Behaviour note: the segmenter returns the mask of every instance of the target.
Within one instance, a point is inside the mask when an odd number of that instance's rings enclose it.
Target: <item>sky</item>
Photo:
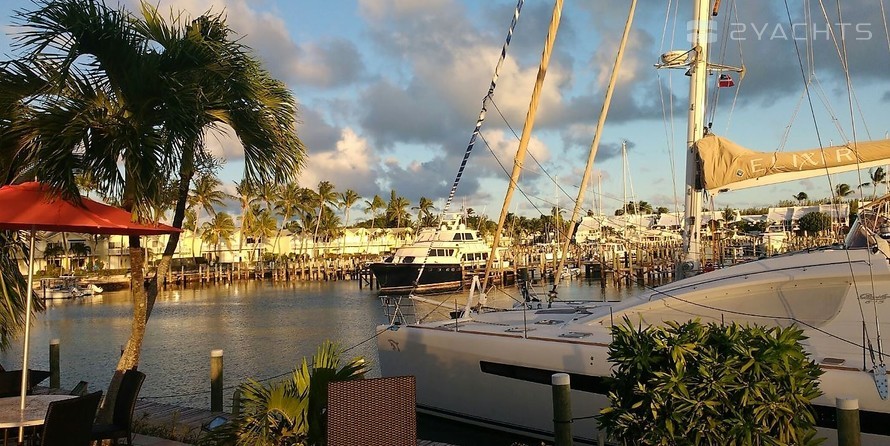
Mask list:
[[[314,189],[321,180],[331,181],[339,192],[351,188],[366,200],[377,194],[387,200],[392,189],[415,205],[422,195],[433,200],[440,211],[466,151],[517,2],[497,0],[155,0],[161,11],[183,11],[192,18],[208,11],[225,13],[229,25],[275,77],[287,83],[299,102],[298,131],[309,152],[299,185]],[[890,122],[885,111],[890,103],[890,48],[882,0],[744,0],[726,0],[712,23],[711,61],[745,67],[745,77],[733,72],[736,87],[719,89],[710,84],[708,118],[713,132],[751,149],[765,152],[799,150],[849,141],[887,138]],[[688,50],[687,21],[691,18],[692,0],[640,0],[594,166],[595,195],[586,190],[584,210],[600,206],[609,215],[625,200],[641,200],[673,210],[682,208],[689,77],[679,70],[655,70],[659,55],[671,49]],[[630,2],[569,0],[565,3],[554,50],[544,85],[522,177],[509,211],[532,217],[556,207],[570,208],[575,201]],[[526,0],[484,124],[450,210],[467,207],[496,219],[499,213],[522,130],[553,8],[552,1]],[[856,185],[868,182],[868,171],[815,178],[719,195],[712,200],[714,208],[769,206],[803,191],[811,198],[827,198],[836,183]],[[226,160],[221,176],[230,193],[244,172],[240,146],[231,134],[215,134],[209,139],[212,151]],[[13,59],[14,11],[34,8],[29,0],[0,1],[0,57]],[[120,5],[137,12],[138,1],[125,0]],[[846,54],[849,83],[839,55]]]

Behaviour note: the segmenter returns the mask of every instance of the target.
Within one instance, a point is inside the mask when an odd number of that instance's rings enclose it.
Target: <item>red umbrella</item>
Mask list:
[[[81,205],[62,199],[47,186],[37,181],[0,187],[0,229],[17,230],[33,230],[101,234],[134,235],[158,235],[182,231],[174,227],[161,224],[145,224],[134,222],[132,214],[122,209],[97,202],[85,197],[81,197]]]
[[[82,197],[79,204],[62,198],[49,187],[39,182],[30,182],[0,187],[0,230],[30,230],[30,257],[27,283],[30,289],[33,278],[33,260],[35,231],[50,231],[101,234],[134,235],[156,235],[180,232],[181,229],[161,224],[144,224],[135,222],[130,212]],[[21,397],[21,410],[25,410],[28,364],[31,299],[29,295],[26,301],[26,315],[24,340]],[[20,442],[22,433],[20,429]]]

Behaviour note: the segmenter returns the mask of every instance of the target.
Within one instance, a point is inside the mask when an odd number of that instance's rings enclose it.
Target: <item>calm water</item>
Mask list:
[[[229,285],[216,285],[161,292],[148,324],[139,369],[148,375],[140,396],[164,403],[209,409],[209,356],[212,349],[223,349],[226,404],[230,404],[232,389],[245,378],[267,379],[288,374],[302,358],[313,355],[322,341],[331,340],[348,350],[346,357],[362,356],[371,363],[371,376],[378,376],[375,326],[386,321],[379,300],[373,290],[359,290],[355,281],[282,283],[244,281]],[[31,368],[49,369],[48,346],[51,339],[61,339],[61,383],[63,388],[71,388],[80,380],[88,381],[90,390],[101,390],[107,388],[122,347],[129,335],[132,307],[128,290],[73,300],[48,301],[48,311],[37,316],[31,331]],[[640,290],[631,287],[602,289],[599,283],[576,279],[560,288],[560,299],[616,300]],[[8,352],[0,352],[0,363],[8,369],[20,368],[22,343],[19,339]],[[519,293],[514,288],[489,298],[489,304],[507,306]],[[456,300],[463,307],[465,295],[432,296],[432,299],[451,299],[438,310],[444,315],[453,308]],[[433,307],[424,303],[417,313],[426,314]],[[544,284],[534,287],[542,296],[546,296]]]

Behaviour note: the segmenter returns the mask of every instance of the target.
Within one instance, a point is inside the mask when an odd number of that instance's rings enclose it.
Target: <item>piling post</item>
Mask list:
[[[572,446],[572,430],[571,425],[572,419],[572,415],[570,393],[570,376],[565,373],[556,373],[551,376],[554,418],[553,418],[555,437],[554,442],[554,446]]]
[[[211,382],[211,411],[216,411],[218,412],[223,410],[223,350],[221,349],[211,350],[210,378]]]
[[[51,339],[49,346],[50,376],[50,388],[56,389],[60,388],[60,339]]]
[[[860,435],[860,424],[858,399],[850,398],[836,398],[837,420],[837,428],[838,442],[839,446],[860,446],[861,442]]]

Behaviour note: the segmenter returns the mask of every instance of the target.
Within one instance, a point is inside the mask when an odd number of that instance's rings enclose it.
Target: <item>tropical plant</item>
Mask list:
[[[323,210],[326,208],[328,204],[333,204],[337,198],[337,194],[333,185],[328,181],[321,181],[318,185],[318,189],[316,192],[315,201],[318,211],[316,218],[316,223],[313,235],[313,242],[317,244],[318,238],[318,232]],[[316,247],[315,249],[315,255],[319,254]]]
[[[835,195],[839,201],[843,201],[843,198],[847,197],[853,194],[854,192],[850,185],[845,183],[840,183],[835,186]]]
[[[804,192],[802,191],[795,195],[793,195],[793,198],[798,201],[799,206],[800,205],[805,201],[808,199],[808,195]]]
[[[410,203],[406,197],[398,196],[395,190],[391,190],[391,195],[389,203],[387,205],[386,214],[390,224],[394,223],[396,228],[401,228],[401,226],[403,219],[407,220],[409,217],[408,210]]]
[[[338,207],[344,210],[344,222],[343,227],[348,229],[349,223],[349,214],[351,209],[358,201],[361,198],[356,191],[348,188],[347,190],[339,194]],[[344,237],[343,246],[345,247],[346,241]]]
[[[810,234],[814,234],[831,229],[832,225],[832,221],[831,216],[823,212],[811,212],[801,217],[798,221],[798,223],[800,230],[805,231]]]
[[[241,412],[226,424],[210,433],[198,441],[198,445],[244,445],[305,446],[326,444],[327,416],[327,389],[330,382],[362,379],[369,369],[363,358],[357,358],[341,365],[342,350],[329,341],[319,347],[310,364],[305,358],[293,371],[287,380],[265,384],[251,379],[239,386],[242,405]]]
[[[220,189],[222,182],[214,175],[207,174],[198,176],[194,179],[192,188],[189,193],[187,211],[194,211],[195,225],[196,228],[202,228],[200,210],[206,211],[208,215],[212,217],[216,215],[216,207],[223,207],[225,198],[226,199],[231,197]],[[194,244],[196,239],[202,235],[193,232],[192,241],[192,252],[195,252]]]
[[[883,184],[887,184],[887,176],[886,172],[883,167],[878,167],[869,169],[869,177],[870,181],[862,184],[859,186],[860,188],[864,187],[871,186],[873,190],[872,198],[874,199],[877,195],[877,189],[878,185]]]
[[[255,219],[252,213],[259,199],[256,194],[252,183],[248,182],[245,178],[235,184],[236,195],[239,201],[240,208],[239,227],[239,241],[238,250],[241,251],[249,231],[249,223]]]
[[[223,15],[205,14],[193,20],[174,11],[166,21],[150,3],[141,3],[141,17],[135,17],[123,8],[113,9],[96,0],[48,0],[36,3],[36,10],[17,13],[22,31],[17,37],[17,48],[25,53],[21,61],[47,81],[26,103],[33,104],[27,116],[12,123],[23,150],[17,152],[33,172],[70,196],[76,194],[75,171],[89,171],[100,187],[100,194],[119,201],[124,209],[143,212],[158,200],[160,186],[178,175],[179,191],[172,226],[182,227],[189,186],[196,171],[210,156],[204,144],[205,129],[219,125],[229,126],[245,148],[245,180],[254,183],[286,182],[298,175],[305,150],[295,132],[295,100],[284,84],[270,77],[240,40],[232,39]],[[157,293],[157,275],[143,288],[144,253],[138,236],[130,237],[131,291],[134,295],[133,329],[108,390],[106,401],[114,401],[123,370],[137,367],[146,327]],[[179,233],[170,235],[159,268],[166,271],[178,244]],[[107,415],[112,405],[105,404],[103,413]]]
[[[433,213],[435,208],[432,200],[426,197],[421,196],[418,203],[418,206],[414,208],[418,211],[418,222],[419,226],[433,226],[436,222]]]
[[[290,183],[280,188],[274,202],[276,214],[282,217],[282,221],[280,226],[278,226],[273,245],[274,249],[278,249],[280,235],[292,218],[301,207],[302,189],[297,183]]]
[[[209,221],[202,224],[202,231],[201,240],[209,245],[214,247],[217,254],[217,261],[219,261],[221,250],[221,245],[225,244],[230,250],[232,239],[236,231],[234,221],[228,213],[224,212],[219,212]]]
[[[797,326],[778,327],[702,324],[698,321],[682,323],[670,322],[664,327],[653,326],[637,328],[625,317],[623,323],[613,325],[608,359],[614,363],[609,396],[610,405],[597,418],[609,434],[629,445],[722,445],[726,444],[767,445],[780,444],[815,445],[822,441],[815,438],[815,421],[810,402],[820,395],[818,379],[822,372],[818,365],[809,359],[800,342],[807,338]]]
[[[380,196],[375,194],[371,200],[365,200],[365,212],[371,214],[371,222],[369,235],[367,249],[370,249],[370,244],[372,236],[375,232],[375,224],[378,219],[378,213],[386,207],[386,204]]]

